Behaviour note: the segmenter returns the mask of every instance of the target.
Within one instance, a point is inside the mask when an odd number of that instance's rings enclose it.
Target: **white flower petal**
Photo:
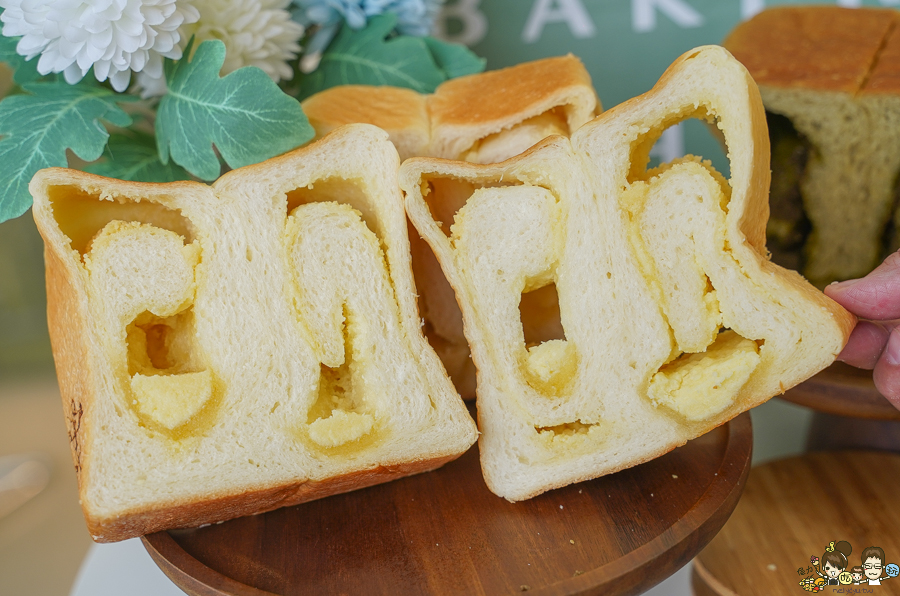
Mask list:
[[[75,84],[81,81],[86,73],[81,70],[77,65],[73,64],[63,70],[65,80],[70,84]]]
[[[97,80],[109,79],[117,91],[125,90],[133,72],[140,72],[148,68],[161,78],[163,56],[178,59],[182,54],[180,26],[197,22],[200,12],[187,0],[0,0],[0,6],[5,9],[1,16],[3,35],[21,37],[16,52],[30,59],[39,54],[38,67],[41,73],[64,72],[67,82],[77,82],[93,66]],[[244,12],[239,1],[221,0],[234,7],[238,14]]]
[[[110,68],[110,62],[107,60],[100,60],[94,62],[94,70],[95,78],[99,81],[104,81],[108,76]]]
[[[131,70],[120,70],[109,77],[110,84],[112,85],[113,89],[119,92],[122,92],[126,90],[130,81]]]

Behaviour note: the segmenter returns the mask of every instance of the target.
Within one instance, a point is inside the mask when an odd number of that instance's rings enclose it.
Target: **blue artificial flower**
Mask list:
[[[294,0],[295,8],[293,19],[308,29],[315,27],[315,31],[304,49],[307,59],[302,65],[305,72],[309,72],[317,66],[319,58],[344,22],[353,29],[365,28],[368,18],[391,11],[397,15],[397,31],[404,35],[424,36],[429,34],[442,5],[443,0]]]

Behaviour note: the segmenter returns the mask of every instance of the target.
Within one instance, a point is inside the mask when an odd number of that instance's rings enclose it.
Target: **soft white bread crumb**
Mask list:
[[[409,217],[434,252],[458,298],[478,375],[478,411],[482,468],[490,490],[512,501],[524,499],[553,488],[609,473],[655,458],[792,386],[831,363],[844,344],[856,319],[795,274],[770,264],[765,255],[769,153],[764,114],[756,88],[745,69],[720,47],[693,49],[673,64],[652,91],[614,108],[579,129],[570,140],[554,136],[503,164],[483,166],[419,158],[403,163],[400,178]],[[727,181],[705,164],[690,158],[646,172],[649,150],[667,127],[691,116],[717,121],[728,145],[732,177]],[[564,337],[526,346],[518,305],[525,291],[552,284],[557,288]],[[440,194],[448,182],[472,189],[463,207],[454,213],[444,208]]]
[[[303,101],[304,110],[320,136],[349,121],[376,124],[388,132],[401,157],[430,156],[479,163],[498,163],[520,153],[546,137],[556,134],[568,136],[593,117],[601,108],[586,70],[577,57],[567,55],[528,62],[508,68],[453,79],[439,86],[433,95],[421,95],[409,90],[385,86],[338,85]],[[475,371],[463,330],[462,316],[452,290],[427,244],[413,231],[410,239],[415,280],[419,292],[418,303],[425,326],[425,333],[463,398],[475,398]],[[528,295],[522,305],[524,323],[529,331],[544,336],[559,334],[555,296],[548,285]],[[438,193],[444,205],[434,207],[455,213],[471,192],[472,188],[455,188],[451,180]]]
[[[263,163],[230,172],[210,187],[194,183],[150,184],[123,182],[63,169],[41,170],[31,183],[35,217],[46,244],[50,331],[85,515],[94,540],[114,541],[166,528],[196,526],[351,490],[437,467],[464,452],[476,439],[475,425],[420,331],[415,305],[406,223],[396,177],[400,159],[384,132],[367,125],[350,125],[309,146]]]

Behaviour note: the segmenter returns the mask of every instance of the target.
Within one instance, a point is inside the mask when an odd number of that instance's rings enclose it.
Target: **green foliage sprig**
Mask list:
[[[226,46],[218,40],[202,41],[193,52],[193,39],[179,61],[166,60],[165,70],[167,91],[155,108],[132,93],[118,93],[88,77],[73,86],[56,75],[43,76],[36,70],[37,59],[27,60],[15,52],[18,38],[0,36],[0,61],[10,66],[16,86],[0,103],[0,222],[19,216],[32,205],[27,185],[39,168],[68,166],[67,152],[90,164],[81,167],[85,171],[126,180],[162,182],[194,178],[209,181],[219,176],[224,166],[235,168],[256,163],[303,145],[315,136],[298,99],[341,84],[393,85],[429,93],[447,79],[483,71],[485,62],[463,46],[431,38],[396,34],[397,17],[389,12],[370,18],[365,28],[355,30],[345,25],[324,53],[316,71],[276,85],[259,67],[245,66],[223,77],[218,75],[225,60]],[[148,120],[129,115],[150,106]]]

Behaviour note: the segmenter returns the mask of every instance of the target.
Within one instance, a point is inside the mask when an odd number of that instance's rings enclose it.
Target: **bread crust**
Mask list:
[[[271,487],[253,489],[235,494],[211,495],[199,500],[172,503],[126,511],[111,518],[103,518],[86,515],[88,529],[94,541],[101,543],[115,542],[163,530],[198,527],[249,515],[253,515],[291,506],[388,482],[410,475],[432,471],[459,457],[462,453],[453,453],[423,460],[382,465],[368,470],[361,470],[320,481],[293,482]]]
[[[428,108],[432,125],[432,156],[455,158],[479,139],[509,128],[527,119],[554,109],[560,110],[568,121],[570,133],[596,113],[600,105],[593,90],[590,77],[580,60],[570,54],[564,56],[548,58],[488,72],[451,79],[441,84],[428,100]]]
[[[875,8],[845,8],[834,6],[781,6],[765,10],[734,28],[723,44],[749,71],[759,85],[777,87],[840,92],[852,94],[870,91],[884,92],[889,88],[896,90],[896,79],[900,74],[895,55],[898,50],[895,31],[899,16],[896,10]],[[881,53],[890,35],[892,52],[889,56]]]
[[[882,45],[877,61],[870,73],[862,92],[867,95],[876,95],[881,94],[900,95],[900,16],[894,15],[893,25]]]
[[[343,125],[357,123],[371,124],[388,132],[402,159],[420,154],[426,150],[430,137],[430,126],[425,96],[409,89],[387,86],[351,85],[340,85],[311,96],[302,102],[302,108],[316,132],[316,138],[320,138]]]
[[[81,498],[86,474],[82,451],[83,445],[89,440],[85,435],[90,432],[88,425],[81,425],[84,414],[90,415],[90,389],[93,385],[93,371],[88,353],[84,327],[86,322],[85,305],[79,300],[71,270],[64,266],[59,257],[48,245],[44,252],[48,314],[48,327],[73,461],[75,467]]]

